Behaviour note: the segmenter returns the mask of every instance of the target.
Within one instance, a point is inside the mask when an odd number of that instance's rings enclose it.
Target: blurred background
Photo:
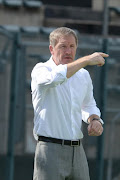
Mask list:
[[[31,100],[31,92],[30,88],[31,72],[35,64],[39,62],[45,62],[50,56],[48,47],[49,45],[49,34],[54,28],[62,26],[70,27],[76,31],[79,39],[79,43],[76,58],[98,51],[102,51],[109,54],[109,55],[103,68],[95,67],[87,67],[86,69],[89,71],[93,81],[95,98],[100,109],[105,122],[104,127],[104,134],[100,137],[89,137],[87,133],[87,125],[83,122],[83,130],[84,136],[83,143],[88,160],[90,171],[91,180],[120,180],[120,98],[120,0],[73,0],[60,1],[50,0],[0,0],[0,180],[32,180],[34,156],[36,142],[33,137],[33,110]]]

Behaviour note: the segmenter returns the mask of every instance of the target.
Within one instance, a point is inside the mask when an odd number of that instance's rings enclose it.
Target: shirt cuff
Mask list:
[[[85,123],[90,124],[88,123],[88,119],[91,115],[95,114],[99,116],[99,118],[101,114],[99,110],[94,111],[88,112],[82,111],[82,118]]]
[[[63,74],[61,75],[66,78],[67,78],[67,65],[65,64],[66,65],[61,65],[61,64],[57,66],[56,69],[57,73]]]

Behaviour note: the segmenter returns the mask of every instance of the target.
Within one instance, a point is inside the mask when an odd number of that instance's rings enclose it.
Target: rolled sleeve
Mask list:
[[[66,64],[64,65],[60,65],[56,67],[56,73],[60,73],[66,80],[67,70],[67,65]]]
[[[67,75],[67,65],[59,65],[54,67],[53,69],[47,66],[47,64],[43,63],[38,63],[34,68],[31,75],[33,82],[37,84],[36,85],[44,86],[49,87],[53,87],[57,86],[57,85],[62,83],[67,80],[66,73]]]

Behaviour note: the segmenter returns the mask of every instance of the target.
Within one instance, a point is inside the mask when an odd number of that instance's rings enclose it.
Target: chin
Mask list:
[[[69,62],[68,60],[66,64],[74,62],[72,61],[74,60],[69,60]]]
[[[71,59],[68,60],[68,59],[64,61],[65,63],[63,64],[67,64],[73,62],[73,60]]]

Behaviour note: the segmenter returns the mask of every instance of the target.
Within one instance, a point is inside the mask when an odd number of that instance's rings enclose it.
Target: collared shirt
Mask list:
[[[51,57],[48,61],[44,63],[40,63],[36,64],[32,71],[31,75],[32,79],[31,83],[32,95],[32,99],[34,111],[34,127],[33,131],[35,139],[37,140],[37,135],[39,135],[61,139],[74,140],[83,138],[83,134],[81,130],[82,120],[86,122],[89,116],[93,114],[100,116],[100,112],[96,105],[95,100],[93,96],[93,87],[91,79],[88,71],[83,68],[76,72],[72,77],[68,78],[66,77],[67,71],[67,64],[63,65],[61,64],[57,66]]]

